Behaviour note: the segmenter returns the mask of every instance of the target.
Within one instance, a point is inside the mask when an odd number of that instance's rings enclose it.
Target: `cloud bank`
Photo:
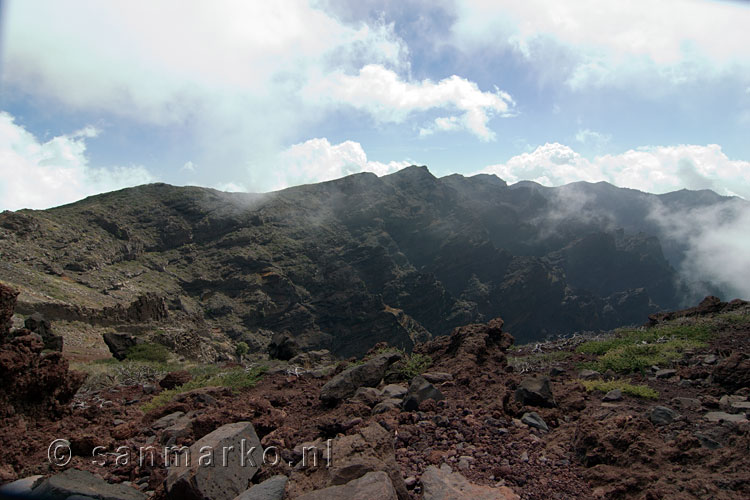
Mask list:
[[[88,127],[68,135],[62,135],[43,142],[16,123],[10,114],[0,111],[0,209],[46,208],[76,201],[90,195],[155,181],[154,176],[141,166],[117,166],[109,168],[94,168],[89,165],[86,156],[86,140],[95,137],[99,133],[95,128]]]
[[[511,47],[529,61],[539,66],[540,72],[554,72],[547,77],[553,81],[561,77],[570,88],[578,89],[596,86],[637,86],[654,91],[649,82],[659,81],[674,84],[684,84],[733,72],[749,75],[750,63],[745,26],[750,22],[750,10],[740,2],[714,2],[695,0],[634,0],[627,2],[604,0],[582,0],[559,2],[532,0],[521,2],[510,0],[466,0],[458,4],[458,22],[453,26],[454,43],[465,50],[503,46]],[[557,62],[549,65],[550,57]]]
[[[731,200],[714,206],[676,210],[671,210],[659,203],[654,206],[649,217],[657,223],[668,237],[686,243],[687,249],[679,270],[682,279],[689,286],[690,294],[686,299],[687,304],[694,304],[708,294],[710,290],[705,284],[711,284],[725,290],[727,295],[725,299],[741,298],[750,299],[750,282],[747,278],[750,274],[750,204],[740,200]]]
[[[292,146],[279,155],[279,168],[276,169],[274,189],[279,189],[295,185],[326,181],[361,172],[372,172],[379,176],[390,174],[412,164],[406,161],[384,163],[368,160],[365,152],[359,142],[347,141],[333,145],[325,138],[315,138]]]
[[[686,188],[694,190],[711,189],[722,195],[737,196],[750,200],[750,162],[730,159],[718,144],[703,145],[656,146],[640,148],[622,153],[597,156],[592,159],[585,158],[568,146],[557,143],[547,143],[533,151],[512,157],[507,162],[486,167],[480,172],[494,174],[511,183],[523,180],[532,180],[544,185],[553,186],[579,181],[597,182],[606,181],[620,187],[626,187],[654,193],[663,193]]]

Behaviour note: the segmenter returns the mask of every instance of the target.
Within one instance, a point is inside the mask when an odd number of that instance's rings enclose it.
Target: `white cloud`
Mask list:
[[[85,140],[99,134],[93,127],[87,127],[70,135],[57,136],[46,142],[41,142],[23,127],[15,123],[13,117],[5,112],[0,112],[0,209],[46,208],[72,202],[90,195],[154,181],[154,177],[144,168],[139,166],[103,168],[94,168],[88,165]]]
[[[370,172],[380,176],[394,172],[412,164],[406,161],[384,163],[368,160],[365,152],[359,143],[351,141],[345,141],[339,144],[333,145],[325,138],[315,138],[292,146],[280,154],[278,160],[279,164],[274,179],[273,189],[280,189],[294,185],[319,182],[331,180],[355,173]]]
[[[73,0],[64,4],[53,1],[12,2],[7,13],[6,78],[8,82],[54,98],[76,108],[101,109],[155,123],[173,123],[192,118],[194,113],[210,111],[208,107],[221,95],[236,98],[257,93],[266,94],[271,83],[289,90],[330,63],[356,65],[361,59],[402,67],[406,48],[388,25],[349,27],[303,0],[283,3],[228,1],[210,3],[175,1],[151,2],[147,1],[94,3]]]
[[[339,71],[309,85],[306,92],[311,95],[326,96],[331,102],[345,104],[370,113],[377,121],[399,123],[404,121],[415,113],[433,110],[451,110],[459,113],[437,118],[431,125],[420,130],[420,135],[427,135],[437,131],[466,129],[485,141],[494,140],[496,135],[487,126],[490,117],[496,114],[507,115],[511,112],[514,102],[510,95],[496,88],[494,92],[482,92],[475,83],[455,75],[448,77],[436,83],[430,80],[411,82],[402,80],[397,73],[378,64],[369,64],[360,69],[356,76]]]
[[[612,137],[610,134],[601,133],[588,129],[578,130],[575,137],[577,141],[583,144],[587,144],[596,147],[601,147],[605,145],[611,141]]]
[[[458,21],[454,28],[455,42],[466,49],[502,45],[512,47],[528,59],[537,63],[543,71],[549,71],[549,54],[556,54],[555,68],[565,67],[567,74],[561,75],[571,87],[578,88],[594,85],[618,85],[658,77],[674,83],[681,83],[734,70],[739,66],[750,71],[750,54],[747,50],[746,26],[750,23],[750,9],[738,2],[714,2],[694,0],[635,0],[624,2],[613,0],[573,0],[562,2],[531,0],[520,2],[509,0],[468,0],[459,4]]]
[[[2,54],[4,87],[43,100],[46,106],[57,104],[59,112],[80,111],[105,114],[105,120],[125,120],[172,128],[195,144],[194,163],[220,165],[225,178],[236,177],[246,163],[272,157],[304,127],[321,119],[329,109],[321,109],[320,95],[305,101],[299,93],[310,81],[337,71],[354,72],[367,64],[379,64],[402,73],[409,73],[408,48],[388,23],[347,24],[305,0],[292,0],[284,3],[229,0],[208,3],[182,0],[107,2],[37,0],[10,2],[4,12]]]
[[[694,304],[709,292],[704,285],[706,281],[727,291],[729,295],[724,299],[743,298],[750,298],[750,282],[746,279],[750,274],[750,211],[747,203],[731,200],[717,205],[674,211],[670,210],[660,204],[655,205],[649,216],[653,220],[657,222],[670,237],[686,243],[687,251],[679,271],[693,293],[686,301]]]
[[[181,168],[181,169],[186,171],[193,172],[194,172],[198,166],[191,161],[186,161],[188,162],[185,162]]]
[[[569,147],[558,143],[548,143],[531,152],[515,156],[504,163],[486,167],[482,172],[495,174],[511,183],[521,180],[533,180],[545,185],[560,185],[578,181],[598,182],[606,181],[618,186],[659,193],[682,189],[712,189],[722,195],[736,195],[750,200],[750,162],[730,159],[717,144],[710,144],[706,146],[694,145],[662,146],[647,147],[627,151],[621,154],[597,156],[590,160],[582,156]]]

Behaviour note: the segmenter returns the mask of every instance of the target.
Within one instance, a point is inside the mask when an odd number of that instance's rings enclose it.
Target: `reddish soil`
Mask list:
[[[166,496],[162,485],[166,470],[158,458],[155,467],[138,465],[138,447],[159,444],[164,432],[151,426],[160,418],[177,411],[194,413],[192,427],[175,442],[188,445],[223,424],[251,420],[264,446],[277,445],[284,460],[280,465],[263,469],[258,479],[291,472],[287,463],[295,458],[294,447],[308,441],[352,433],[374,421],[393,434],[396,457],[404,478],[415,477],[409,484],[412,498],[421,498],[419,477],[428,465],[446,462],[476,484],[507,485],[524,499],[632,498],[637,499],[750,499],[750,423],[708,422],[703,414],[719,409],[721,397],[727,394],[750,395],[748,386],[730,389],[712,381],[712,375],[733,355],[743,362],[749,354],[750,328],[731,324],[706,347],[691,353],[676,366],[677,375],[665,380],[642,375],[632,376],[632,383],[644,383],[660,391],[659,400],[642,400],[625,395],[623,401],[604,403],[600,392],[587,393],[578,381],[577,354],[554,364],[563,371],[550,379],[557,406],[552,408],[525,407],[515,401],[514,392],[521,380],[530,375],[547,375],[549,365],[524,374],[513,371],[505,361],[512,337],[502,331],[502,321],[496,320],[486,325],[471,325],[457,329],[452,335],[420,346],[418,350],[434,357],[432,372],[449,372],[453,379],[437,385],[446,398],[442,402],[427,401],[415,412],[396,410],[373,416],[368,405],[350,400],[334,408],[323,407],[318,398],[322,385],[331,377],[315,378],[309,372],[296,376],[281,372],[267,374],[256,386],[236,394],[226,389],[210,388],[190,392],[167,406],[146,414],[139,408],[153,397],[139,385],[77,395],[63,417],[55,419],[20,413],[5,417],[0,428],[0,480],[4,482],[35,474],[51,474],[60,471],[47,460],[48,447],[55,438],[70,440],[73,456],[67,466],[93,471],[112,482],[129,481],[158,499]],[[129,451],[129,462],[117,465],[112,454],[103,467],[92,462],[91,451],[97,445],[112,451],[123,445]],[[656,427],[648,418],[648,411],[656,405],[669,406],[680,415],[670,424]],[[544,432],[526,426],[517,419],[530,410],[542,416],[551,431]],[[571,349],[558,343],[540,345],[540,350]],[[717,355],[717,364],[701,363],[708,353]],[[676,398],[687,398],[698,405],[677,406]],[[532,349],[526,347],[513,355],[528,355]]]

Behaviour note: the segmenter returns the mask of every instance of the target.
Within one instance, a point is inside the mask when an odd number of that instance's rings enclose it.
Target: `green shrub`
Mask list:
[[[404,359],[403,365],[400,372],[405,379],[410,379],[423,373],[432,366],[433,361],[432,361],[431,357],[418,353],[414,353],[407,356]]]
[[[609,369],[622,373],[642,371],[653,365],[662,365],[681,358],[686,349],[705,347],[705,341],[711,337],[712,327],[711,322],[694,320],[688,323],[683,320],[665,324],[653,328],[627,329],[616,330],[613,338],[585,342],[576,348],[576,352],[599,356],[598,360],[582,364],[581,366],[603,372]]]
[[[594,391],[598,391],[606,393],[617,388],[624,394],[647,399],[655,399],[659,396],[658,392],[646,385],[633,385],[630,381],[614,380],[610,381],[594,380],[578,380],[589,392]]]
[[[236,368],[225,372],[221,372],[208,375],[201,375],[193,379],[182,385],[169,390],[165,390],[158,394],[142,407],[143,411],[147,412],[165,405],[176,399],[179,395],[200,388],[214,386],[229,388],[236,391],[246,388],[254,386],[266,371],[266,367],[262,366],[258,366],[251,369]]]
[[[127,360],[136,361],[144,361],[161,363],[165,363],[169,356],[169,352],[166,347],[160,344],[152,343],[141,343],[130,348],[126,357]]]

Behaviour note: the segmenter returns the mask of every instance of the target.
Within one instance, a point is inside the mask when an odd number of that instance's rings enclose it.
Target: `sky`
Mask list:
[[[493,173],[511,183],[527,179],[554,186],[584,179],[659,193],[682,189],[706,189],[750,199],[750,15],[750,3],[701,0],[588,0],[344,1],[334,0],[273,2],[165,0],[80,1],[0,0],[0,209],[45,208],[71,202],[92,194],[150,182],[211,187],[224,190],[262,192],[369,171],[383,176],[411,164],[426,165],[434,175]]]

